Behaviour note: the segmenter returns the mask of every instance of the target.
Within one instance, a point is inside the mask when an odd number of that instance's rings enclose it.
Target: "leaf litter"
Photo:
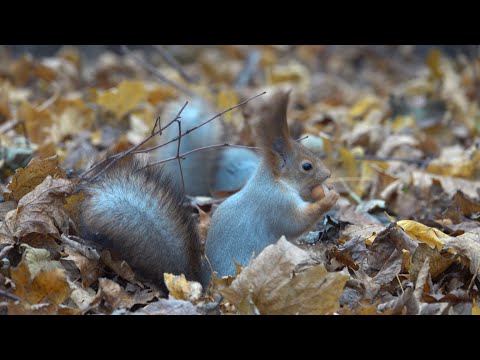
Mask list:
[[[168,295],[155,284],[141,279],[127,263],[110,252],[76,237],[80,225],[76,208],[83,194],[76,192],[76,177],[103,156],[136,146],[149,134],[158,115],[186,100],[177,87],[153,80],[143,66],[131,56],[104,52],[96,62],[80,61],[83,55],[74,47],[63,48],[54,57],[13,56],[6,51],[0,59],[0,122],[2,194],[0,229],[0,314],[333,314],[479,314],[480,258],[480,113],[477,92],[480,61],[464,53],[451,57],[434,48],[424,59],[409,46],[260,46],[218,46],[208,48],[169,46],[167,50],[180,59],[185,71],[202,81],[180,85],[222,110],[261,92],[287,86],[293,89],[289,117],[293,135],[308,136],[304,143],[319,154],[332,172],[331,184],[342,195],[336,205],[304,240],[290,242],[284,238],[269,246],[233,277],[221,278],[214,276],[208,289],[203,293],[200,284],[186,280],[182,274],[164,274]],[[239,111],[227,113],[223,120],[230,133],[229,143],[256,146],[255,125],[260,121],[258,104],[252,101]],[[199,210],[197,226],[204,242],[212,214],[220,200],[200,197],[192,199]],[[166,64],[160,63],[146,51],[134,53],[163,74],[180,81]]]

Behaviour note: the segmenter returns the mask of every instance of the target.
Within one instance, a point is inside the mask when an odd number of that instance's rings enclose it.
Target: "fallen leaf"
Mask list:
[[[116,260],[112,259],[111,253],[107,250],[103,250],[100,255],[102,262],[104,263],[111,269],[120,276],[131,283],[141,285],[136,279],[136,275],[129,265],[123,260]]]
[[[89,305],[89,307],[98,307],[102,312],[111,313],[118,305],[124,296],[125,291],[120,285],[113,281],[109,279],[103,278],[99,278],[99,288],[97,293],[95,297]]]
[[[296,273],[295,270],[299,265],[311,262],[308,253],[292,244],[283,237],[275,244],[267,247],[239,274],[230,287],[221,291],[227,300],[238,308],[240,312],[256,313],[257,309],[260,314],[332,314],[340,307],[338,301],[348,276],[342,273],[328,273],[323,265],[312,266],[302,272]]]
[[[451,238],[450,236],[437,229],[429,227],[423,224],[410,220],[397,221],[397,225],[401,227],[413,240],[425,243],[433,249],[435,247],[439,250],[443,247],[445,243],[445,239]]]
[[[444,250],[452,250],[461,256],[468,263],[471,274],[475,276],[480,280],[480,228],[477,228],[477,232],[468,232],[459,236],[450,238],[447,241]]]
[[[79,269],[82,280],[82,287],[89,287],[96,282],[99,276],[99,261],[94,259],[90,259],[81,254],[77,251],[73,249],[68,246],[65,246],[64,251],[69,256],[62,259],[64,261],[73,261],[78,269]]]
[[[49,175],[45,180],[32,191],[21,198],[18,205],[16,218],[15,237],[20,238],[33,233],[49,235],[59,238],[61,233],[68,233],[69,223],[69,219],[67,214],[63,207],[66,195],[70,195],[74,189],[74,185],[70,180],[62,179],[54,179]]]
[[[172,274],[165,273],[164,278],[165,284],[169,292],[169,295],[176,299],[183,300],[195,300],[200,298],[202,294],[202,289],[201,285],[197,282],[187,281],[184,275],[176,276]]]
[[[51,127],[53,123],[51,114],[49,109],[39,110],[29,103],[28,102],[24,102],[19,109],[19,118],[23,120],[24,124],[25,130],[28,135],[29,140],[35,144],[39,145],[43,145],[52,142],[52,136]]]
[[[114,113],[117,118],[121,118],[130,111],[137,107],[140,103],[148,97],[143,82],[126,80],[121,82],[118,87],[106,91],[98,96],[97,101],[98,104],[108,110]]]
[[[434,281],[438,276],[439,276],[451,265],[455,262],[454,258],[445,256],[441,254],[437,248],[432,248],[426,244],[419,244],[412,256],[412,262],[410,266],[410,281],[416,281],[419,272],[425,261],[429,258],[430,273]]]
[[[182,300],[172,299],[161,299],[158,301],[150,304],[136,311],[135,314],[148,315],[200,315],[195,306],[191,302]]]
[[[33,190],[38,185],[42,183],[48,175],[54,178],[61,178],[65,179],[66,175],[64,170],[58,166],[58,156],[53,156],[45,159],[36,158],[31,160],[25,169],[18,169],[10,183],[6,186],[11,192],[4,194],[6,200],[14,200],[18,201],[25,195]]]

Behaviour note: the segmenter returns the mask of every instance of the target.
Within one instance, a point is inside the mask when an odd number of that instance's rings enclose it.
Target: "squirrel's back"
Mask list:
[[[200,243],[193,218],[189,210],[185,205],[186,199],[181,189],[181,185],[175,182],[166,170],[158,166],[145,167],[146,159],[137,157],[130,157],[114,164],[93,181],[84,183],[81,188],[85,194],[85,199],[82,203],[81,222],[84,229],[82,236],[96,241],[116,251],[135,270],[147,278],[162,282],[164,272],[176,274],[184,273],[188,280],[199,280],[201,257]]]

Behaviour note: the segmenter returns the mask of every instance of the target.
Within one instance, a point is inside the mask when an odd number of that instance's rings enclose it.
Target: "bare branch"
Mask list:
[[[0,252],[0,260],[4,258],[11,249],[13,249],[14,246],[12,245],[8,245],[4,247]]]
[[[176,117],[165,126],[154,132],[149,136],[137,145],[133,147],[126,151],[120,153],[108,158],[93,166],[88,170],[81,175],[82,178],[95,169],[99,166],[106,162],[112,160],[107,166],[94,176],[91,180],[93,180],[110,167],[117,161],[133,152],[150,140],[152,138],[167,128],[172,124],[179,119],[181,114],[189,102],[187,101],[180,110],[177,114]],[[156,125],[155,123],[154,129]]]
[[[179,136],[178,138],[177,153],[176,157],[177,157],[178,164],[182,182],[182,190],[185,194],[185,189],[183,172],[181,163],[180,152],[181,142],[182,136],[181,121],[177,119]]]
[[[145,167],[148,167],[160,164],[174,160],[178,158],[184,159],[189,155],[196,152],[214,148],[226,147],[247,148],[245,149],[259,150],[259,148],[257,147],[252,147],[240,145],[234,145],[226,143],[222,143],[224,144],[219,144],[211,145],[194,149],[186,152],[182,154],[159,161],[149,164]]]
[[[83,179],[90,173],[107,162],[109,162],[106,166],[90,179],[91,182],[96,179],[116,162],[122,158],[130,154],[146,153],[174,142],[191,132],[192,132],[228,112],[247,103],[252,100],[266,93],[265,91],[240,103],[225,110],[195,127],[187,130],[171,140],[163,144],[142,150],[136,150],[155,136],[162,133],[167,128],[175,122],[179,120],[183,111],[188,103],[187,101],[180,110],[175,118],[166,125],[158,130],[153,132],[139,144],[125,151],[109,157],[92,166],[86,171],[79,176]],[[175,155],[175,157],[167,159],[161,162],[171,161],[178,158]],[[232,145],[226,145],[222,144],[221,146],[234,146]],[[186,154],[183,154],[179,157],[186,156]],[[212,146],[216,148],[220,146]],[[154,127],[156,127],[157,121]]]
[[[163,82],[190,96],[194,95],[190,90],[184,87],[176,82],[171,80],[167,78],[154,66],[132,52],[126,45],[122,45],[121,48],[124,53],[130,56],[147,70],[158,79]]]
[[[11,299],[16,301],[20,301],[21,299],[17,296],[8,292],[1,290],[0,291],[0,296],[3,296]]]
[[[266,94],[266,92],[263,92],[240,103],[227,109],[211,118],[200,124],[199,125],[187,130],[183,133],[181,135],[182,137],[199,128],[207,124],[215,119],[232,110],[243,105],[256,98],[262,95]],[[146,153],[157,149],[167,145],[174,142],[178,140],[178,137],[175,138],[165,143],[149,148],[143,150],[135,151],[134,154],[141,153]],[[167,124],[167,126],[165,128],[169,126]],[[171,121],[174,122],[175,120]]]
[[[64,234],[61,234],[60,239],[63,242],[89,259],[95,260],[99,260],[100,256],[96,250],[96,249],[92,248],[81,243],[71,239]],[[77,238],[73,236],[69,237],[75,238]]]
[[[191,76],[187,74],[183,68],[171,54],[165,49],[162,46],[158,45],[153,45],[153,48],[158,52],[165,62],[166,62],[176,70],[187,82],[192,83],[196,83],[196,82]]]

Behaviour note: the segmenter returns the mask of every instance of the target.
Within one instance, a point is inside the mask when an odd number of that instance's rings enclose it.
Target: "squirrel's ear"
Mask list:
[[[271,160],[272,164],[276,166],[278,155],[284,164],[285,162],[286,156],[292,147],[289,132],[287,121],[287,109],[289,100],[290,90],[288,91],[280,91],[274,94],[266,106],[262,119],[260,127],[260,142],[266,153],[268,160]]]

